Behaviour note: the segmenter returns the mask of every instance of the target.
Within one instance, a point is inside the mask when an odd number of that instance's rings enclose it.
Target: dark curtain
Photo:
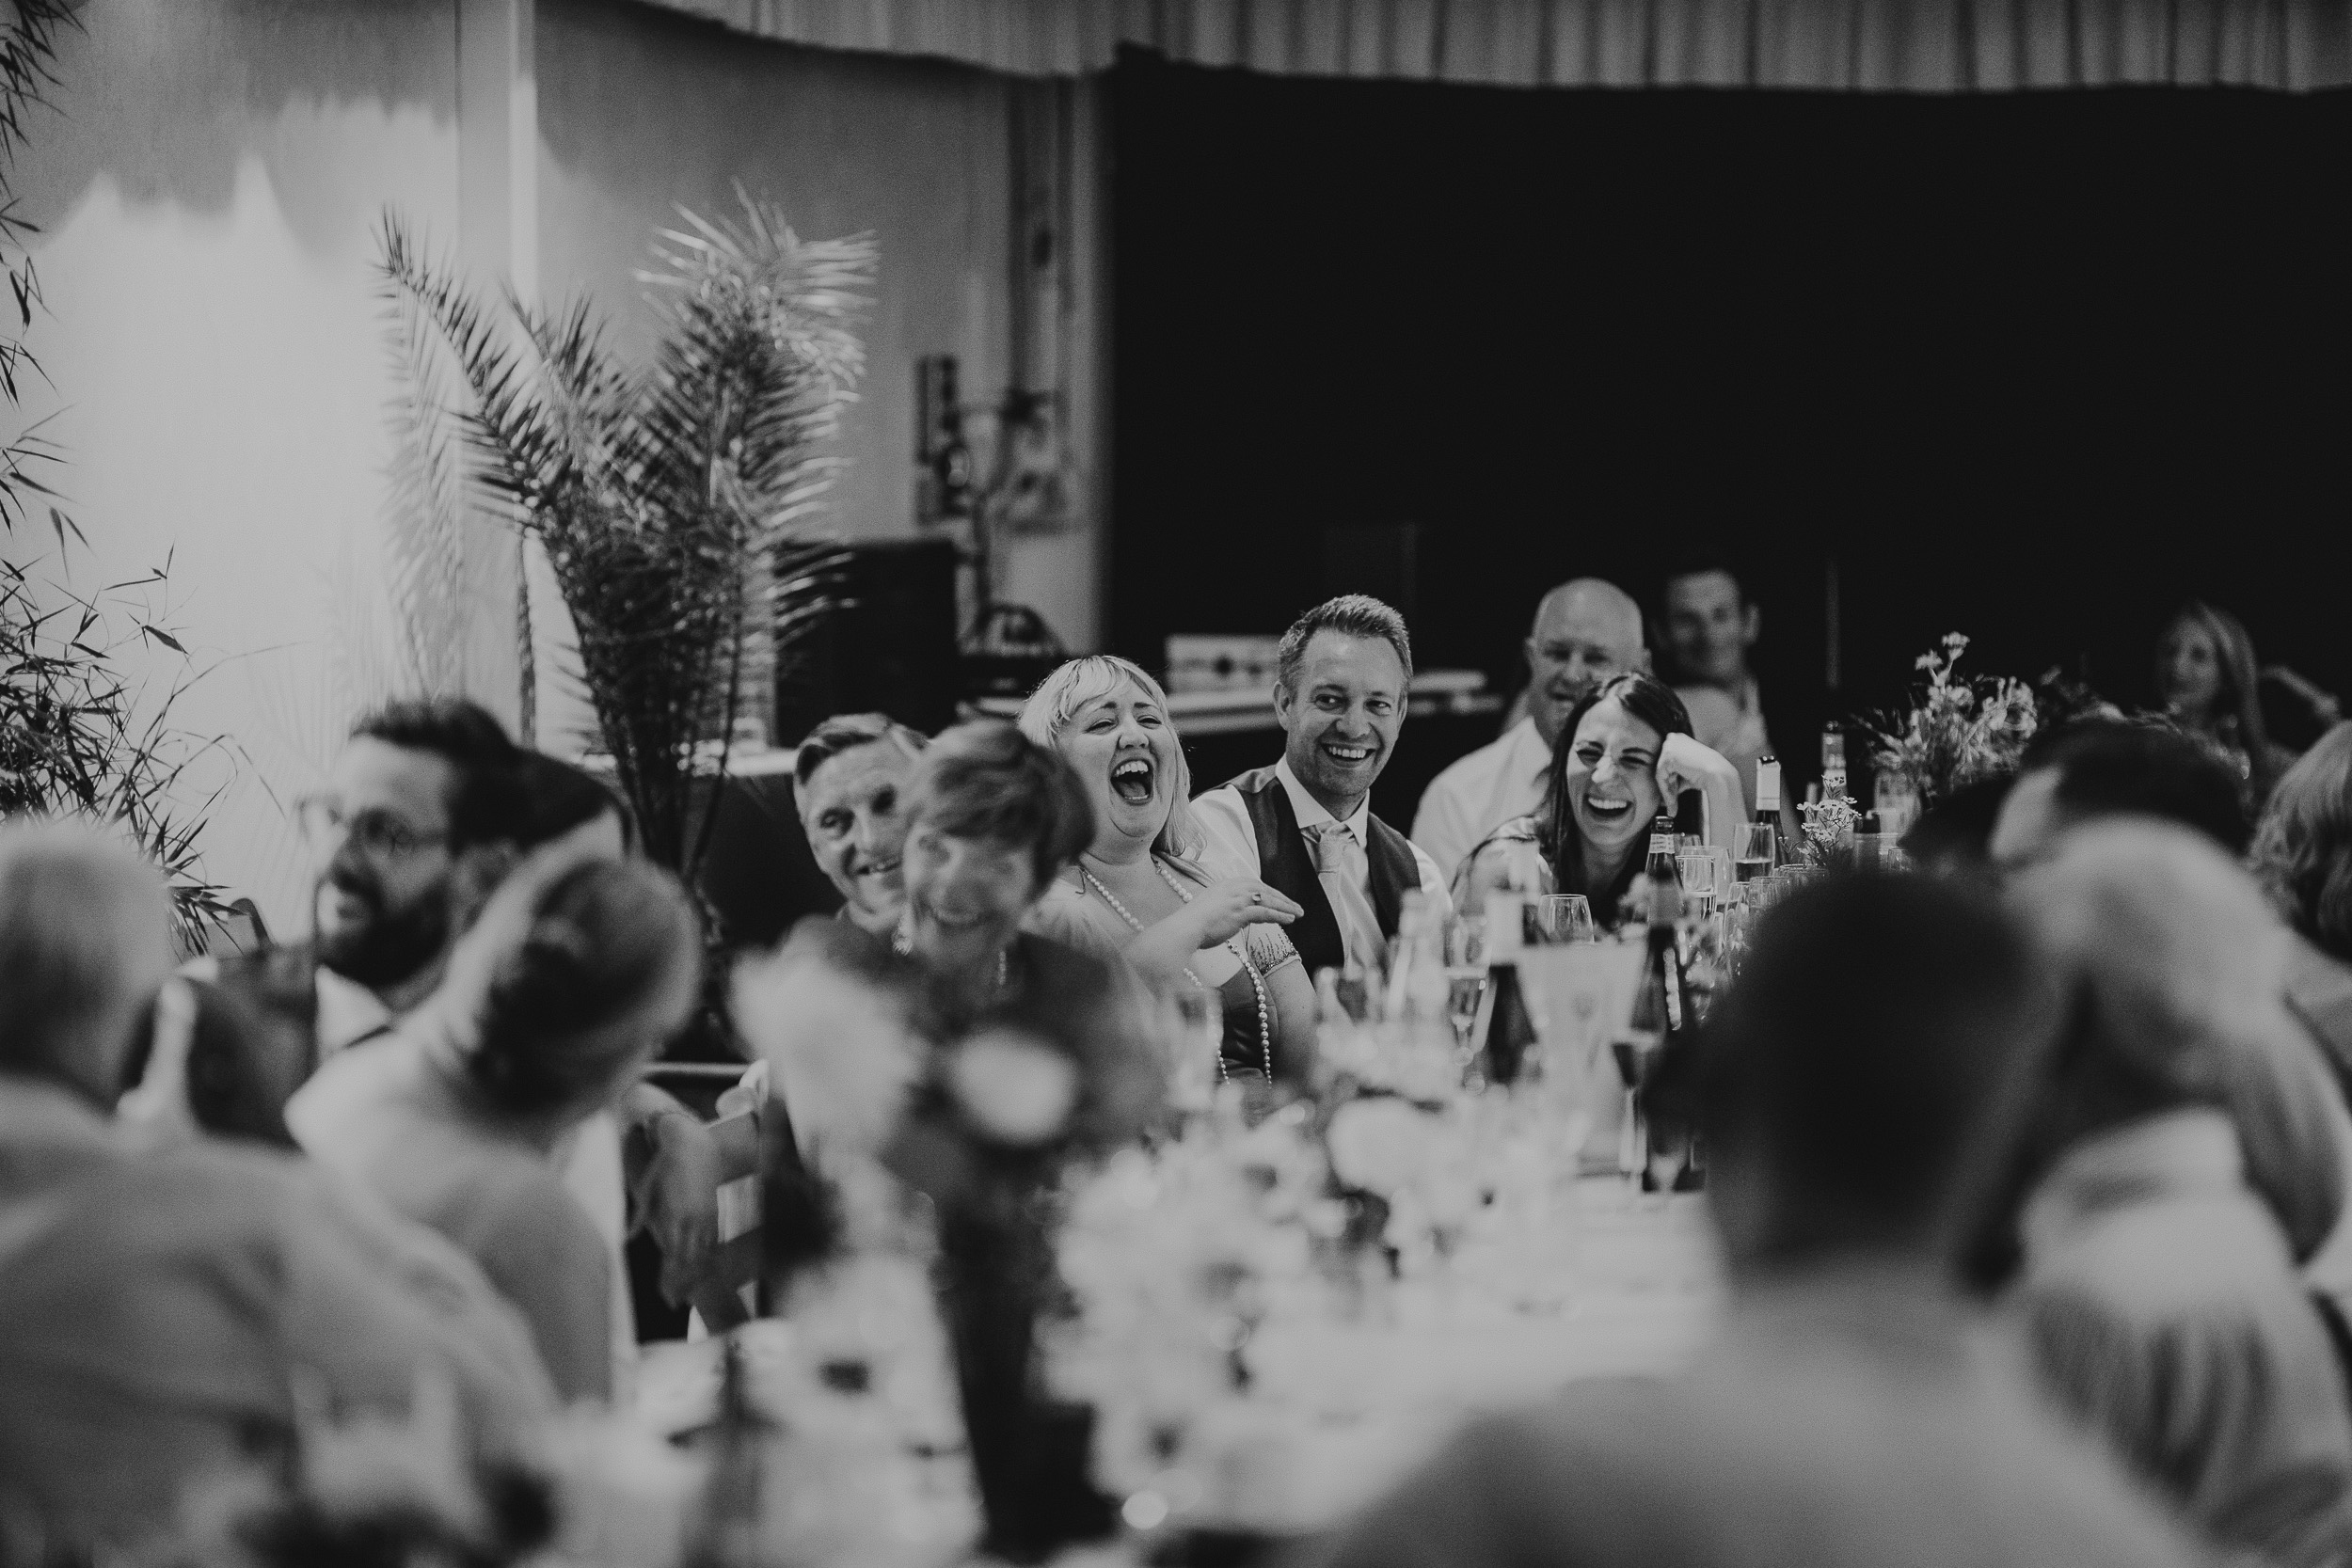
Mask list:
[[[1109,627],[1117,650],[1156,665],[1168,632],[1271,632],[1333,585],[1329,530],[1418,523],[1415,628],[1422,663],[1476,665],[1509,685],[1533,603],[1546,584],[1589,571],[1652,599],[1674,541],[1712,531],[1742,546],[1767,619],[1758,665],[1781,751],[1806,759],[1824,718],[1897,698],[1916,655],[1952,628],[1974,636],[1968,667],[2030,676],[2058,664],[2125,700],[2147,700],[2150,641],[2177,599],[2202,594],[2247,618],[2262,654],[2352,691],[2344,617],[2352,476],[2352,244],[2342,193],[2352,186],[2352,97],[2159,88],[1989,96],[1556,92],[1270,79],[1128,55],[1116,75],[1115,505]],[[1825,690],[1824,573],[1840,571],[1843,689]]]

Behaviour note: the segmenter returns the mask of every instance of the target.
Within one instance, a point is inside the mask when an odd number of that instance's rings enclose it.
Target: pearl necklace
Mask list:
[[[1260,1027],[1261,1058],[1265,1080],[1270,1085],[1274,1078],[1271,1047],[1270,1006],[1265,985],[1236,937],[1222,944],[1232,951],[1252,985]],[[1138,935],[1147,927],[1082,861],[1078,866],[1083,880]],[[1152,867],[1184,905],[1192,903],[1192,893],[1168,870],[1156,854],[1150,857]],[[1181,972],[1197,989],[1216,992],[1188,964]],[[1219,1083],[1227,1081],[1229,1070],[1220,1047],[1216,1061]]]
[[[996,956],[993,991],[999,998],[1009,986],[1009,958],[1007,949],[1000,948]],[[903,926],[892,933],[892,948],[900,957],[913,957],[914,949],[911,936]]]

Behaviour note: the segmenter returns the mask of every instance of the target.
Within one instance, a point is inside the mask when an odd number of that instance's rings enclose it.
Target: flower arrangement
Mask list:
[[[1076,1185],[1057,1243],[1056,1265],[1068,1291],[1064,1314],[1050,1342],[1049,1376],[1057,1392],[1089,1402],[1097,1413],[1091,1460],[1095,1481],[1121,1499],[1127,1523],[1150,1530],[1173,1514],[1232,1518],[1234,1499],[1209,1497],[1204,1448],[1250,1379],[1246,1353],[1258,1324],[1315,1286],[1315,1252],[1346,1228],[1347,1207],[1331,1194],[1329,1167],[1306,1104],[1294,1102],[1249,1128],[1203,1128],[1150,1154],[1128,1150]]]
[[[736,1015],[788,1101],[805,1169],[771,1176],[768,1224],[771,1282],[784,1252],[801,1266],[793,1289],[837,1289],[873,1274],[872,1259],[916,1259],[950,1348],[964,1430],[987,1519],[986,1550],[1017,1560],[1038,1560],[1063,1543],[1107,1532],[1109,1510],[1084,1478],[1085,1413],[1048,1399],[1036,1377],[1038,1323],[1057,1295],[1054,1244],[1063,1177],[1132,1140],[1159,1099],[1156,1060],[1137,1064],[1111,1026],[1065,1040],[1046,1023],[1024,1024],[1017,1014],[956,1035],[915,977],[887,950],[849,927],[813,923],[774,956],[744,968],[737,978]],[[779,1220],[799,1210],[790,1247],[779,1247]]]
[[[1864,726],[1872,738],[1875,766],[1911,783],[1925,808],[1970,783],[2013,769],[2039,721],[2034,692],[2025,682],[2008,677],[1963,677],[1954,673],[1970,639],[1955,631],[1942,639],[1941,650],[1920,655],[1915,665],[1929,677],[1915,705],[1905,712],[1883,714]]]
[[[1839,796],[1801,803],[1799,809],[1803,818],[1804,851],[1809,863],[1822,864],[1834,858],[1841,848],[1849,847],[1860,816],[1852,797]]]
[[[499,1568],[523,1560],[552,1540],[554,1482],[534,1457],[488,1459],[470,1454],[455,1391],[446,1379],[421,1376],[407,1412],[366,1411],[337,1418],[298,1397],[293,1454],[281,1473],[257,1466],[227,1475],[191,1491],[183,1504],[186,1529],[167,1559],[176,1568],[338,1568],[346,1563],[410,1564],[424,1568]]]

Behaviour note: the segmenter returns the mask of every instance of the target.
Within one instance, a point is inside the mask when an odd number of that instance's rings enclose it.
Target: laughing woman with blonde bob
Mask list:
[[[1250,1074],[1291,1083],[1304,1080],[1311,1058],[1315,1014],[1311,984],[1281,927],[1304,912],[1297,904],[1256,878],[1212,879],[1197,862],[1200,840],[1189,809],[1190,777],[1162,688],[1138,666],[1112,656],[1090,656],[1062,664],[1028,699],[1018,723],[1033,742],[1054,748],[1080,776],[1095,812],[1094,839],[1035,908],[1031,924],[1043,933],[1096,953],[1121,955],[1148,984],[1164,992],[1190,987],[1215,993],[1224,1015],[1218,1075]]]

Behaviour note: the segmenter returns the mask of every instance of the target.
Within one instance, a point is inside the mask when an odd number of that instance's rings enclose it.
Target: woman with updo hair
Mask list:
[[[389,1037],[347,1051],[321,1069],[288,1111],[289,1123],[312,1156],[373,1187],[395,1211],[441,1233],[469,1256],[527,1323],[558,1393],[568,1401],[612,1397],[612,1269],[604,1241],[548,1158],[570,1132],[623,1097],[643,1067],[688,1021],[698,994],[701,943],[689,901],[673,876],[644,863],[598,859],[594,847],[574,837],[538,850],[506,879],[454,951],[443,984]]]

